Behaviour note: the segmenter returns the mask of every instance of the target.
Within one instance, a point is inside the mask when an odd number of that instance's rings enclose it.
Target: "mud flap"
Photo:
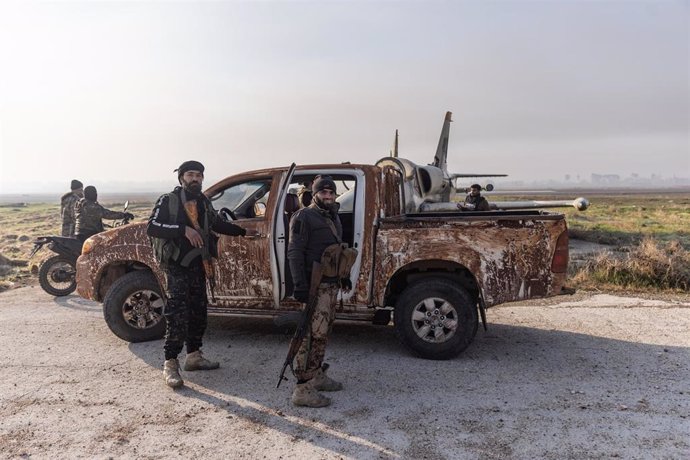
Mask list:
[[[486,314],[486,309],[485,304],[481,290],[479,293],[478,303],[478,307],[482,322],[483,327],[485,331],[487,331]]]

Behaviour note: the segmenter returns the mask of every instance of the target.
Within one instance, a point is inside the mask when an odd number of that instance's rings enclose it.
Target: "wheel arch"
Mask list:
[[[110,262],[102,267],[96,279],[95,285],[97,301],[102,302],[106,294],[114,282],[126,274],[135,271],[149,271],[153,273],[162,289],[161,278],[157,270],[139,261],[133,260],[116,260]]]
[[[453,261],[438,259],[427,259],[409,263],[397,270],[389,280],[384,293],[383,306],[394,306],[400,296],[407,287],[418,280],[427,277],[436,277],[450,279],[465,289],[472,298],[475,303],[479,300],[480,288],[475,276],[467,267],[457,262]]]

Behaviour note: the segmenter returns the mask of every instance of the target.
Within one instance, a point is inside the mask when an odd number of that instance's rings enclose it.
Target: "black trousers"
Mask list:
[[[200,349],[202,345],[202,338],[207,325],[207,301],[205,275],[202,264],[198,263],[187,267],[173,265],[162,268],[166,278],[166,302],[164,310],[164,316],[167,322],[164,348],[166,360],[177,358],[186,343],[187,353],[191,353]]]

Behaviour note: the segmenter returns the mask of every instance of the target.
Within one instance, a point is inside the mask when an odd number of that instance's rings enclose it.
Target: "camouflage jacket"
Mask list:
[[[77,203],[75,207],[76,221],[75,235],[85,237],[91,236],[104,230],[102,219],[123,219],[126,215],[124,212],[112,211],[105,208],[97,202],[91,201],[85,198],[81,198]]]
[[[62,230],[61,232],[62,236],[73,237],[75,233],[76,218],[75,207],[80,198],[75,192],[68,192],[61,197],[61,208]]]

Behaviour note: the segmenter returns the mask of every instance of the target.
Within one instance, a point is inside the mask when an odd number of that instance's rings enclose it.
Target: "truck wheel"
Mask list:
[[[146,271],[134,271],[126,274],[115,281],[106,294],[104,300],[104,317],[108,326],[115,335],[128,342],[141,342],[159,339],[164,336],[166,324],[163,315],[164,302],[159,285],[153,273]]]
[[[394,321],[398,337],[405,346],[420,357],[439,360],[453,358],[466,349],[474,339],[478,325],[477,307],[467,291],[449,279],[441,278],[427,278],[413,283],[404,290],[395,306]]]
[[[76,270],[74,265],[74,261],[67,257],[58,255],[49,258],[42,263],[39,270],[39,283],[43,290],[49,294],[55,296],[65,296],[71,294],[76,288]]]

